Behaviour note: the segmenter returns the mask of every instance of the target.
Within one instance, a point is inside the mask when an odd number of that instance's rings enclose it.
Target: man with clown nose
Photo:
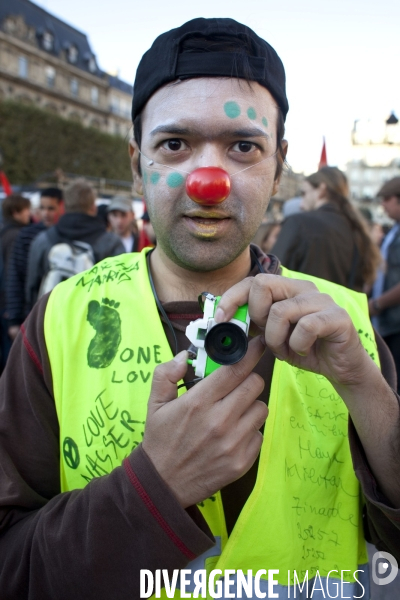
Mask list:
[[[292,597],[297,577],[307,576],[314,598],[328,597],[336,588],[341,598],[369,597],[366,539],[400,558],[399,399],[394,391],[395,377],[387,348],[370,327],[366,297],[331,283],[291,271],[250,243],[278,186],[287,148],[283,135],[288,105],[283,64],[273,48],[247,27],[230,19],[198,19],[159,36],[140,62],[135,80],[132,113],[135,135],[129,146],[135,188],[144,198],[157,238],[157,248],[108,259],[59,285],[36,305],[16,340],[1,384],[0,423],[1,481],[0,598],[124,600],[141,597],[140,574],[145,570],[160,582],[161,597],[199,597],[200,574],[231,582],[221,597]],[[220,296],[212,323],[227,323],[247,304],[250,326],[247,354],[237,363],[218,367],[204,378],[195,373],[185,331],[190,323],[203,317],[203,301]],[[241,573],[254,592],[237,593]],[[171,591],[166,591],[176,570],[182,570]]]

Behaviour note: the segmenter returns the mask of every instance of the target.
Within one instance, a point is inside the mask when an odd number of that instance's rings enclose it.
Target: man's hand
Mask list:
[[[267,345],[278,358],[298,367],[324,375],[332,384],[347,406],[368,460],[380,488],[395,508],[400,506],[400,481],[398,476],[400,461],[400,444],[399,440],[400,416],[398,400],[365,350],[347,312],[335,304],[332,298],[319,292],[313,283],[300,280],[294,280],[274,275],[262,274],[246,279],[229,289],[221,298],[216,314],[216,322],[228,321],[240,305],[248,303],[250,317],[256,328],[263,331]]]
[[[277,275],[260,274],[253,278],[248,278],[229,289],[221,298],[215,318],[219,322],[230,320],[239,306],[248,303],[251,320],[265,336],[266,343],[276,357],[300,368],[324,375],[335,385],[356,385],[362,382],[374,364],[362,346],[357,333],[347,312],[336,304],[330,296],[320,293],[312,282],[285,278]]]
[[[259,337],[250,342],[247,354],[239,363],[231,366],[222,366],[177,399],[177,382],[185,375],[187,368],[187,352],[182,352],[171,361],[158,366],[154,372],[152,387],[143,442],[143,447],[159,473],[172,490],[184,508],[203,500],[247,472],[256,459],[261,447],[263,437],[259,430],[266,420],[268,409],[266,405],[257,399],[264,387],[264,380],[252,371],[266,349]]]
[[[369,314],[371,317],[376,316],[377,316],[381,313],[381,309],[378,307],[377,302],[376,300],[371,298],[368,302]]]

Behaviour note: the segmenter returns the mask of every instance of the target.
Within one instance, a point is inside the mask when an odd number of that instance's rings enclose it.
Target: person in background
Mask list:
[[[1,339],[1,354],[0,371],[3,372],[11,346],[12,341],[8,334],[8,322],[6,317],[5,306],[6,302],[5,297],[6,282],[8,277],[9,262],[15,239],[22,228],[29,224],[31,216],[30,214],[31,208],[30,200],[20,195],[13,194],[5,198],[2,204],[3,226],[0,233],[2,264],[0,296],[1,331],[0,335]]]
[[[271,222],[262,223],[253,239],[253,243],[257,245],[267,254],[271,252],[271,250],[275,243],[279,234],[281,227],[281,223],[276,221],[269,221]]]
[[[369,230],[371,238],[376,245],[380,248],[380,247],[385,236],[384,230],[382,224],[378,222],[372,222],[370,225]]]
[[[382,268],[378,271],[378,275],[372,290],[372,296],[369,302],[370,315],[376,328],[382,336],[392,353],[396,366],[398,381],[398,390],[400,390],[400,177],[395,177],[384,184],[376,196],[382,197],[382,206],[389,217],[394,220],[395,224],[386,236],[381,247],[381,253],[384,264]]]
[[[123,197],[115,197],[109,205],[107,210],[109,222],[111,226],[111,230],[120,238],[124,246],[126,252],[134,252],[138,250],[139,240],[139,231],[136,222],[131,200]]]
[[[362,207],[358,210],[364,219],[365,219],[370,236],[374,243],[380,248],[382,242],[385,235],[382,225],[378,222],[374,220],[373,214],[371,210],[367,208]]]
[[[105,203],[101,203],[103,204],[97,204],[97,218],[101,220],[104,224],[106,228],[107,231],[111,231],[111,226],[109,222],[108,215],[108,207],[109,205]]]
[[[281,229],[281,224],[277,222],[272,222],[267,224],[265,231],[264,236],[261,242],[260,246],[264,253],[267,254],[271,252],[272,248],[276,242]]]
[[[348,200],[349,192],[347,178],[337,167],[324,167],[317,172],[305,178],[302,187],[302,208],[304,212],[289,217],[283,224],[277,241],[272,250],[287,268],[325,279],[357,291],[362,291],[374,281],[376,270],[380,261],[379,251],[371,239],[364,222]]]
[[[41,191],[38,213],[40,218],[39,222],[30,225],[21,229],[16,237],[11,253],[8,266],[7,279],[5,283],[6,307],[6,315],[8,322],[8,333],[11,339],[14,340],[18,332],[21,325],[27,316],[28,312],[25,306],[25,290],[27,271],[28,258],[30,246],[37,235],[48,228],[56,224],[63,213],[63,197],[62,192],[59,188],[51,187]]]
[[[107,232],[104,224],[97,217],[97,208],[95,203],[96,195],[92,186],[83,179],[78,179],[65,189],[64,198],[65,213],[59,220],[57,224],[40,233],[33,242],[29,252],[26,287],[26,306],[29,311],[36,302],[42,280],[49,270],[48,255],[52,247],[60,242],[77,241],[84,242],[92,247],[95,262],[98,262],[104,258],[121,254],[125,251],[124,247],[119,238],[113,232]]]
[[[3,226],[0,232],[1,240],[1,250],[3,258],[3,263],[5,267],[7,267],[13,244],[21,228],[29,224],[31,217],[31,205],[30,200],[20,195],[9,195],[4,199],[2,204]]]

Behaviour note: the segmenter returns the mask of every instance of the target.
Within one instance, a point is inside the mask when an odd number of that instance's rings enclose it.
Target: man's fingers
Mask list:
[[[230,320],[240,306],[242,306],[248,302],[249,293],[254,280],[254,277],[248,277],[232,287],[222,295],[215,315],[216,322],[225,322]]]
[[[170,361],[157,366],[154,371],[152,383],[151,393],[148,406],[148,410],[153,412],[162,405],[176,398],[177,396],[177,382],[184,377],[187,370],[187,351],[182,351]]]
[[[261,376],[255,373],[250,373],[246,379],[222,400],[223,408],[227,405],[229,405],[229,420],[236,420],[242,416],[257,402],[256,398],[258,398],[264,389],[265,385],[265,382]],[[260,406],[258,410],[262,410]],[[260,402],[265,406],[265,403]]]
[[[262,275],[255,276],[253,285],[250,290],[248,303],[250,317],[257,325],[261,327],[265,326],[271,310],[277,305],[289,299],[295,299],[299,296],[311,294],[315,294],[317,288],[312,282],[300,280],[294,280],[275,275]]]
[[[227,396],[231,392],[237,388],[250,374],[259,361],[265,350],[265,346],[259,336],[249,342],[248,350],[244,358],[239,362],[233,365],[226,366],[222,366],[215,371],[200,382],[186,394],[188,402],[190,397],[196,394],[201,393],[203,401],[215,403]]]
[[[345,334],[352,325],[350,318],[345,310],[337,306],[333,306],[317,313],[306,315],[299,320],[289,339],[289,345],[292,350],[298,354],[304,356],[308,355],[310,349],[318,338],[326,339],[331,342],[343,343],[346,338]]]
[[[249,464],[249,469],[253,465],[258,456],[260,452],[263,440],[263,436],[259,430],[256,434],[251,437],[246,450],[246,454],[247,460]]]
[[[267,345],[274,353],[283,358],[287,349],[287,345],[289,334],[295,324],[295,330],[301,318],[314,314],[333,306],[333,302],[331,297],[325,294],[319,294],[312,293],[299,295],[289,299],[274,303],[270,309],[265,330],[265,337]],[[295,343],[299,344],[301,352],[306,351],[303,347],[305,341],[304,334],[299,333],[299,338],[295,337]],[[307,342],[311,341],[311,337],[307,337]],[[296,351],[291,344],[292,350]],[[293,332],[290,338],[292,341]]]
[[[298,295],[316,292],[317,288],[313,283],[309,281],[290,279],[278,275],[260,274],[255,277],[248,278],[237,284],[224,293],[219,303],[215,317],[217,322],[223,322],[231,319],[239,306],[248,303],[250,317],[257,325],[262,327],[265,325],[270,308],[274,303],[294,297]]]
[[[266,404],[260,400],[254,400],[251,404],[247,409],[242,415],[239,422],[240,426],[244,426],[246,428],[250,431],[257,432],[264,424],[267,418],[269,410]]]

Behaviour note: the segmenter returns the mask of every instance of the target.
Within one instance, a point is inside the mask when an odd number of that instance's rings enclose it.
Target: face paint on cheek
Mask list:
[[[228,116],[231,120],[240,116],[241,112],[240,106],[234,101],[229,101],[224,104],[224,111],[227,117]]]
[[[180,174],[175,172],[170,174],[169,174],[166,180],[167,184],[170,188],[176,188],[180,186],[184,183],[184,177]]]
[[[264,116],[262,119],[262,124],[266,127],[268,127],[268,121]]]
[[[247,111],[247,117],[248,115],[249,119],[254,120],[258,117],[257,116],[255,109],[252,107],[250,107]]]
[[[150,182],[155,185],[157,184],[160,178],[160,174],[157,172],[152,172],[150,176]]]

